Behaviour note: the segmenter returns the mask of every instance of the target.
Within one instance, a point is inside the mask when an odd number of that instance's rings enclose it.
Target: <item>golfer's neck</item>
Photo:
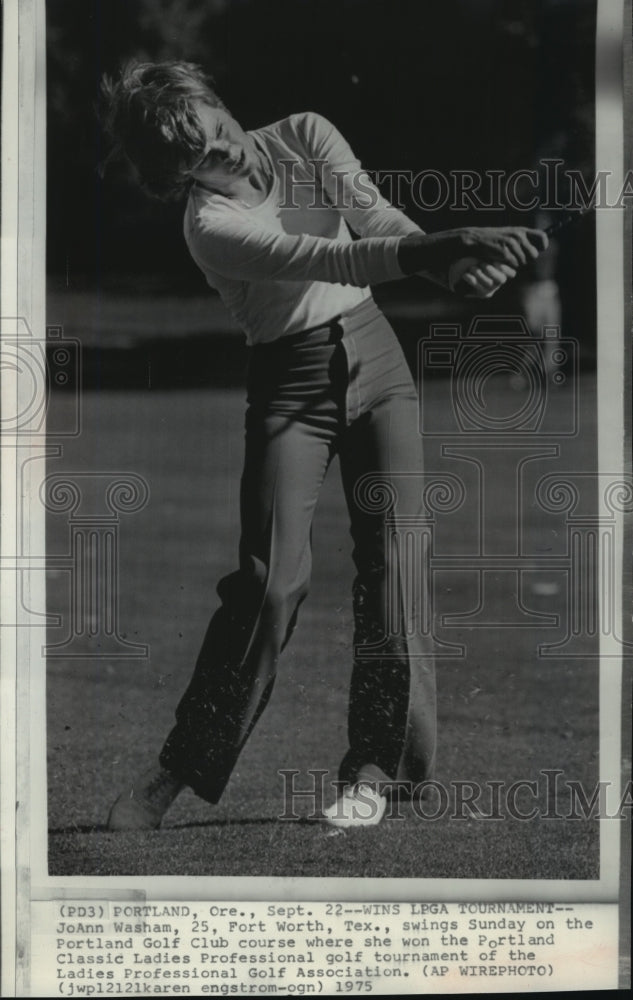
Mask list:
[[[213,185],[207,184],[200,180],[196,182],[211,193],[238,200],[246,204],[256,205],[264,201],[270,190],[272,179],[264,174],[262,169],[254,169],[249,175],[244,177],[228,178],[222,182],[214,181]]]

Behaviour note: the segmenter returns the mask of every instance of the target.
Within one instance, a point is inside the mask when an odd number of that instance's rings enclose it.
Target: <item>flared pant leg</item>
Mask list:
[[[210,622],[190,684],[176,711],[176,723],[160,754],[160,764],[191,786],[198,795],[211,802],[218,802],[244,744],[269,699],[273,686],[278,658],[295,625],[298,608],[308,591],[311,569],[311,527],[318,493],[332,456],[335,424],[330,433],[293,417],[251,412],[247,424],[244,471],[241,484],[241,511],[240,570],[224,578],[217,587],[222,603]]]
[[[436,730],[435,668],[430,641],[422,625],[430,607],[430,587],[422,565],[412,564],[408,550],[397,542],[398,525],[405,524],[408,531],[416,532],[422,507],[422,443],[417,427],[417,400],[413,388],[410,394],[399,393],[377,401],[348,427],[340,446],[341,469],[350,518],[357,575],[354,583],[355,655],[351,682],[348,719],[349,749],[341,764],[339,778],[350,783],[361,778],[417,783],[432,778],[435,764]],[[376,510],[358,487],[370,477]],[[384,501],[392,495],[392,506]]]

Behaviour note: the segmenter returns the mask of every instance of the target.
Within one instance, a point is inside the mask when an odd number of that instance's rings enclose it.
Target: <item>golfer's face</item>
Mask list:
[[[238,122],[225,110],[201,104],[196,109],[206,137],[206,147],[204,155],[192,172],[194,178],[204,184],[222,191],[231,185],[238,178],[247,176],[256,165],[256,151],[254,142],[242,129]]]

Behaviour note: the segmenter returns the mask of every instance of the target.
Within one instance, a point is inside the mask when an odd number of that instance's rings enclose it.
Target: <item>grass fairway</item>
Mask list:
[[[309,768],[329,769],[332,780],[346,745],[346,706],[351,660],[351,544],[336,464],[325,483],[316,518],[313,587],[300,615],[299,627],[282,660],[273,698],[246,747],[222,802],[213,808],[186,791],[170,811],[160,833],[110,834],[103,829],[109,806],[124,783],[153,761],[172,722],[174,707],[187,682],[208,620],[216,605],[215,586],[221,576],[235,568],[238,534],[238,490],[242,456],[243,392],[232,390],[85,393],[81,436],[65,444],[62,458],[50,460],[48,473],[88,471],[135,473],[148,481],[152,495],[144,510],[119,519],[119,627],[129,641],[149,644],[150,659],[50,659],[48,670],[48,747],[49,871],[51,875],[191,875],[591,879],[599,876],[598,825],[595,819],[536,820],[452,818],[453,806],[439,820],[423,819],[404,805],[401,817],[371,829],[330,837],[322,824],[309,820],[307,800],[297,801],[298,821],[279,822],[285,803],[280,768],[300,770],[296,785],[306,788]],[[562,770],[558,814],[569,811],[565,781],[577,781],[590,791],[598,780],[598,658],[539,659],[536,643],[562,638],[537,627],[496,627],[439,627],[441,639],[465,644],[468,655],[438,660],[439,732],[437,779],[448,787],[454,781],[536,781],[544,768]],[[478,601],[476,573],[447,573],[438,579],[438,614],[474,609]],[[593,468],[593,402],[589,377],[582,383],[584,424],[580,438],[566,443],[560,469]],[[59,569],[49,572],[49,609],[62,615],[62,626],[51,629],[49,643],[63,640],[68,619],[69,573]],[[561,544],[558,521],[541,521],[527,509],[524,542],[536,551]],[[68,551],[68,514],[49,517],[49,553]],[[450,522],[454,548],[474,531],[473,510],[466,503]],[[491,575],[489,598],[503,603],[508,577]],[[554,599],[535,586],[529,606],[548,611]],[[447,384],[435,379],[424,390],[442,406]],[[510,527],[500,498],[496,531],[499,540]],[[440,469],[439,444],[431,442],[426,463]],[[535,803],[527,790],[517,796],[518,807],[527,812]],[[537,808],[545,811],[545,785],[541,775]],[[515,457],[499,452],[499,471]],[[543,459],[541,474],[560,468]],[[479,805],[487,812],[491,802],[484,796]],[[54,406],[70,405],[62,396]]]

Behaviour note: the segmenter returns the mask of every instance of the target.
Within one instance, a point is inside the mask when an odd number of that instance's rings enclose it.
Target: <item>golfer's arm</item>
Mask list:
[[[396,236],[362,239],[346,242],[307,235],[287,235],[236,222],[231,224],[199,229],[190,243],[191,254],[203,271],[229,278],[248,281],[318,281],[362,287],[402,278],[404,274],[399,262],[399,247],[402,239]]]

